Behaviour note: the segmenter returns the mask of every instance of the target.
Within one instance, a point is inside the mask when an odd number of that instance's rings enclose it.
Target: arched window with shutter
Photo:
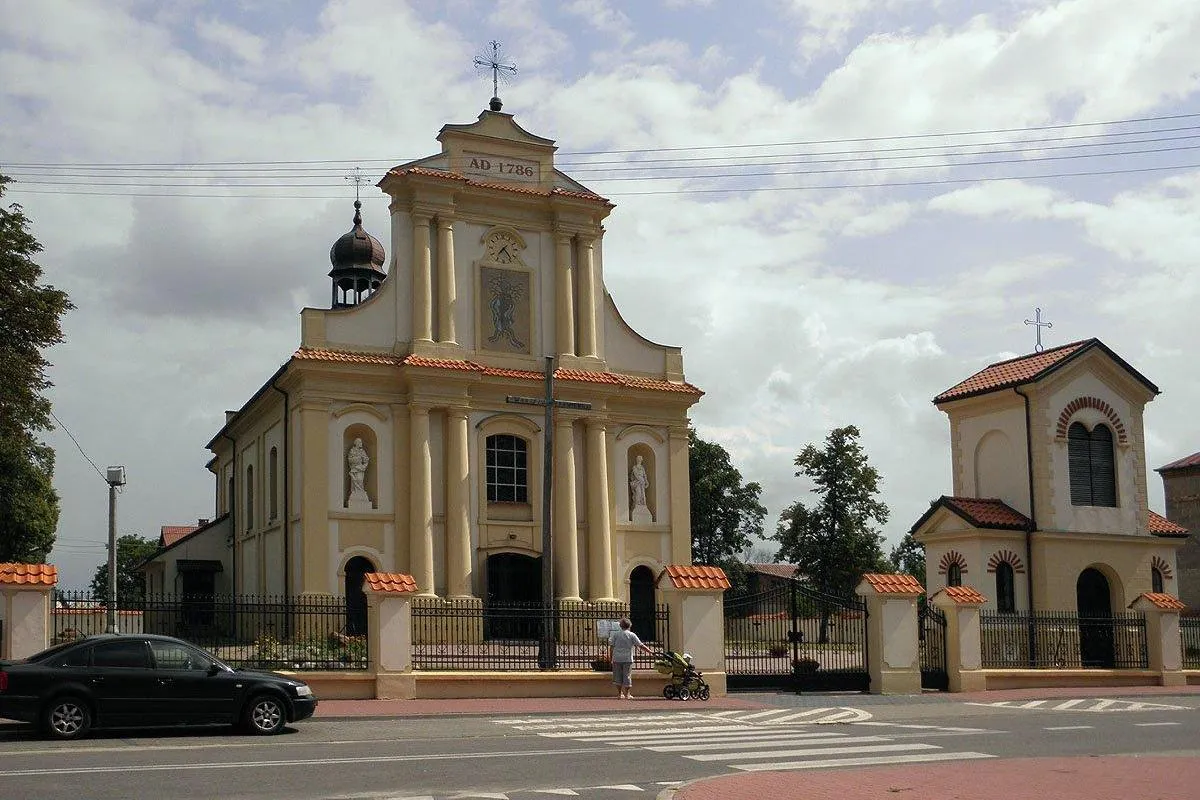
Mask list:
[[[957,563],[952,563],[947,568],[947,586],[962,586],[961,570],[961,566]]]
[[[1162,571],[1156,567],[1152,567],[1151,575],[1152,581],[1152,591],[1156,593],[1164,593],[1164,577]]]
[[[1068,430],[1068,452],[1071,501],[1073,505],[1116,507],[1116,481],[1114,444],[1111,430],[1106,425],[1098,424],[1089,432],[1082,423],[1074,422]]]

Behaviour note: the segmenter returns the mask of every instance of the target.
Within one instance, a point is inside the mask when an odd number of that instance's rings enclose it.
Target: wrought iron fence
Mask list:
[[[147,633],[174,636],[202,647],[233,666],[257,669],[353,670],[368,668],[368,642],[366,634],[348,635],[346,599],[332,596],[303,597],[231,595],[149,595],[135,601],[119,603],[116,622],[121,633]],[[54,644],[107,630],[107,602],[87,592],[58,592],[52,613]]]
[[[922,603],[919,610],[918,621],[919,655],[923,688],[947,690],[949,686],[947,666],[947,619],[944,612],[928,603]]]
[[[608,634],[621,618],[629,615],[628,607],[622,604],[591,604],[550,610],[538,604],[511,603],[486,607],[477,600],[437,600],[415,603],[412,612],[413,664],[417,670],[512,671],[537,670],[608,670]],[[634,626],[634,630],[645,643],[656,651],[663,650],[669,640],[669,613],[666,606],[655,606],[652,620]],[[652,668],[653,656],[635,652],[635,669]]]
[[[1182,649],[1183,665],[1185,669],[1200,669],[1200,616],[1180,618],[1181,643]]]
[[[1125,612],[1102,617],[1084,617],[1068,612],[1004,613],[984,612],[980,615],[982,656],[982,667],[988,668],[1072,669],[1077,668],[1147,669],[1149,665],[1145,616],[1139,612]]]

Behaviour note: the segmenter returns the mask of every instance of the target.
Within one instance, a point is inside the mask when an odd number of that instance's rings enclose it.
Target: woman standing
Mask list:
[[[609,636],[610,656],[613,674],[613,682],[618,688],[618,699],[631,699],[633,657],[635,648],[651,654],[653,650],[644,644],[631,629],[631,621],[627,618],[622,618],[619,622],[619,630],[614,630]]]

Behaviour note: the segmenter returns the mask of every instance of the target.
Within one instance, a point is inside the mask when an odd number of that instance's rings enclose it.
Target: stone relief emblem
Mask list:
[[[518,310],[518,303],[525,290],[524,282],[518,276],[508,272],[496,270],[491,275],[487,285],[489,295],[488,304],[492,325],[492,334],[486,339],[490,343],[505,341],[515,349],[524,350],[527,345],[519,338],[516,328],[516,317]]]

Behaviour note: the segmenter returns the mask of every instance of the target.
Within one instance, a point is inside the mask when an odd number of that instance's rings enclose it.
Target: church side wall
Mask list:
[[[1200,468],[1192,468],[1162,474],[1167,519],[1189,530],[1190,535],[1177,554],[1179,598],[1192,609],[1200,609]]]

